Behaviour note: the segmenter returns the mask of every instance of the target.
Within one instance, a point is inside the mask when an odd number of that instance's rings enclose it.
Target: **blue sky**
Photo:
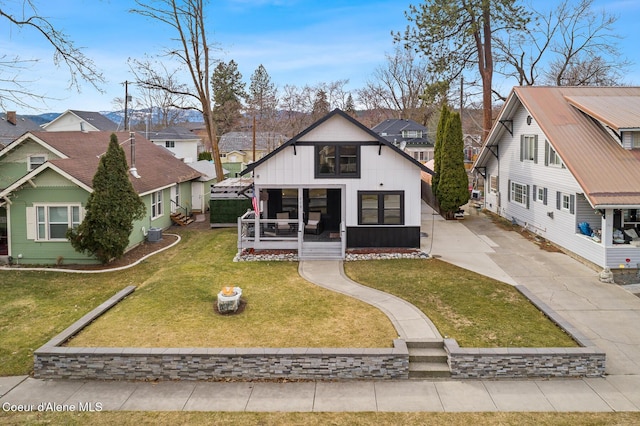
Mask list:
[[[265,66],[274,83],[280,87],[290,83],[298,86],[348,79],[347,89],[353,91],[364,86],[376,67],[385,63],[385,54],[393,51],[392,31],[401,31],[408,25],[404,13],[411,1],[385,0],[316,1],[308,0],[220,0],[211,2],[208,12],[209,29],[220,50],[214,55],[223,61],[235,60],[246,82],[261,63]],[[133,79],[126,62],[129,57],[141,59],[145,54],[154,55],[171,45],[169,27],[128,12],[134,5],[133,0],[36,0],[41,15],[48,17],[57,28],[63,30],[97,65],[108,79],[104,94],[97,93],[90,85],[84,84],[81,93],[68,89],[68,75],[64,68],[56,69],[51,60],[53,51],[35,32],[1,26],[0,47],[9,57],[18,52],[23,59],[40,58],[38,64],[21,76],[25,80],[29,80],[34,91],[59,99],[20,113],[33,113],[71,109],[99,111],[116,109],[112,99],[125,96],[122,82]],[[636,47],[640,38],[640,0],[595,0],[595,6],[620,16],[615,29],[622,38],[621,46],[624,53],[634,64],[625,79],[627,83],[640,85],[640,50]],[[3,4],[19,5],[23,0],[4,0]],[[545,3],[556,4],[553,0],[536,0],[535,4]],[[130,87],[130,94],[136,96],[135,87]]]

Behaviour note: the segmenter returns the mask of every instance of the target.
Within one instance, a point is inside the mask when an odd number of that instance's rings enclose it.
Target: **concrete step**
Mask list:
[[[435,362],[446,363],[448,359],[447,353],[444,349],[432,348],[409,348],[409,362]]]
[[[409,378],[437,378],[450,377],[450,369],[447,362],[448,358],[443,339],[426,339],[414,340],[410,339],[406,341],[409,357]]]
[[[450,371],[448,364],[444,363],[416,362],[410,362],[409,367],[409,378],[445,378],[451,376]]]

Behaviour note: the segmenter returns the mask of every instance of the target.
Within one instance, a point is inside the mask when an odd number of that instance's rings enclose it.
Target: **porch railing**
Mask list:
[[[249,248],[266,249],[285,249],[296,248],[299,237],[299,223],[298,219],[284,219],[256,218],[254,211],[247,211],[244,215],[238,218],[238,251]]]

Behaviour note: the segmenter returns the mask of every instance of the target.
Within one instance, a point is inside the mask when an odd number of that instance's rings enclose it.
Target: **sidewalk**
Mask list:
[[[398,411],[406,412],[563,411],[592,412],[621,411],[640,411],[640,326],[640,299],[618,286],[598,282],[597,272],[563,254],[545,252],[516,233],[498,229],[483,215],[470,215],[459,221],[445,221],[424,208],[422,229],[428,236],[422,239],[422,249],[441,259],[509,283],[523,285],[565,318],[607,353],[607,377],[591,379],[515,380],[450,380],[363,381],[274,383],[270,382],[131,382],[45,381],[25,377],[0,377],[0,404],[27,404],[56,403],[87,407],[87,403],[100,404],[103,410],[173,411],[177,410],[248,411]],[[431,332],[430,322],[406,321],[411,308],[386,295],[365,292],[346,278],[336,262],[330,267],[322,262],[300,262],[300,274],[313,281],[370,302],[395,319],[394,325],[402,337]]]

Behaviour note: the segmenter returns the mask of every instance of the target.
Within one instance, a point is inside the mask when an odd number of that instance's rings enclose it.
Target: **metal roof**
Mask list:
[[[529,87],[514,87],[491,131],[476,164],[481,165],[490,155],[487,147],[497,145],[506,129],[500,122],[511,118],[520,102],[537,123],[548,141],[558,154],[583,190],[586,197],[594,208],[640,206],[640,150],[625,149],[606,127],[616,130],[640,128],[640,87]]]

